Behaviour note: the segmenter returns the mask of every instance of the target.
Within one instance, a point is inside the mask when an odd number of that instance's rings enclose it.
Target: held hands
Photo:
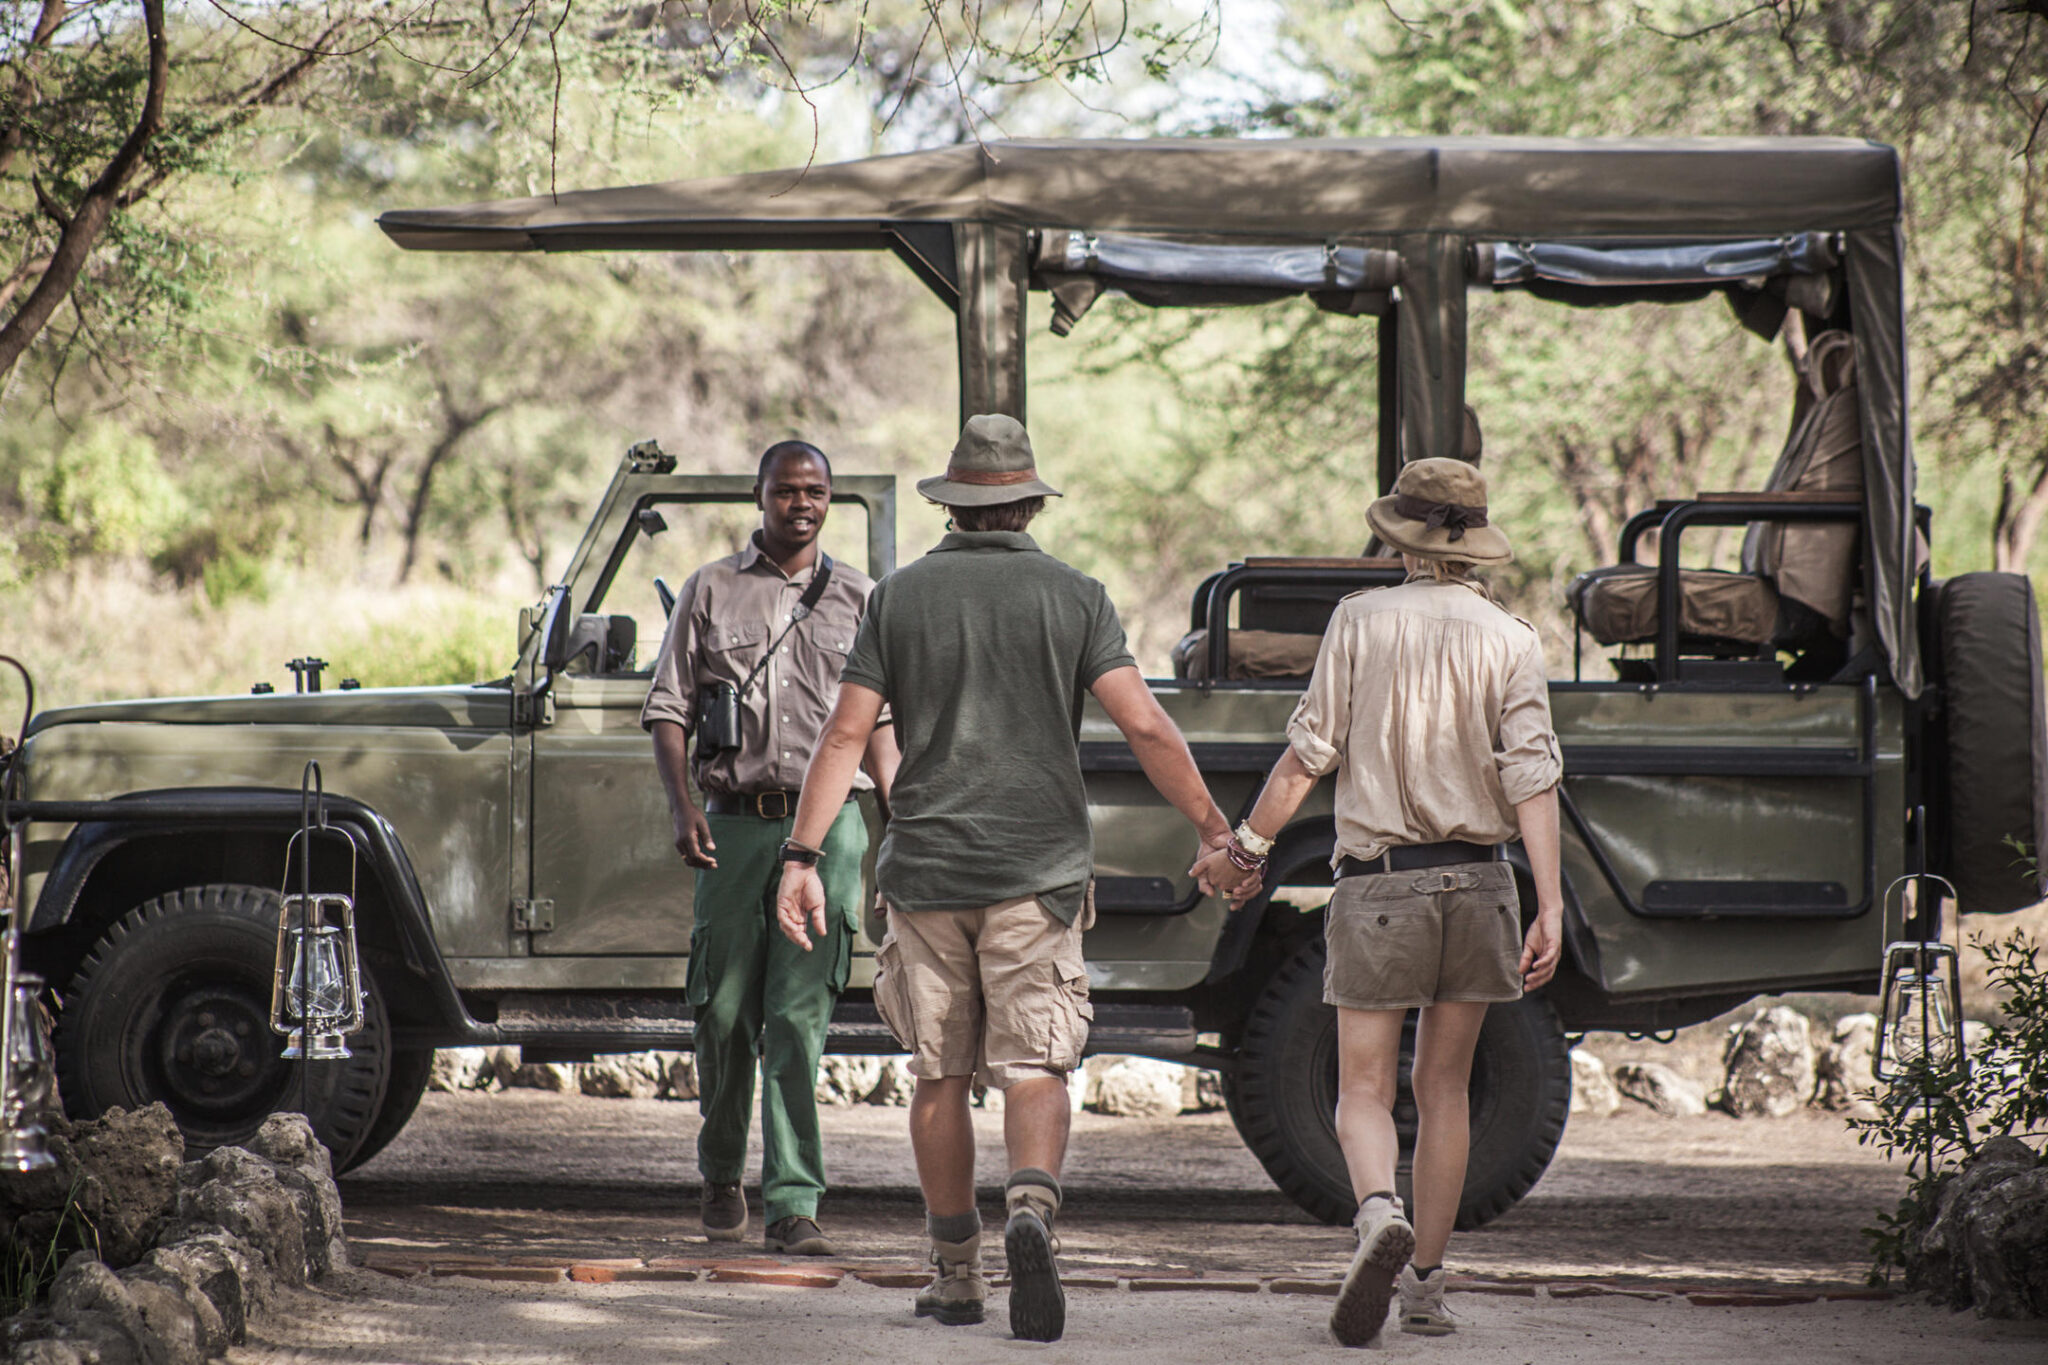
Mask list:
[[[778,927],[789,940],[807,952],[813,949],[812,933],[822,939],[827,932],[825,892],[815,866],[792,862],[783,863],[781,884],[777,900],[776,915]]]
[[[1232,911],[1237,910],[1261,889],[1263,879],[1260,872],[1241,869],[1231,861],[1226,851],[1230,836],[1227,830],[1220,834],[1204,837],[1197,860],[1189,869],[1203,894],[1226,896]]]
[[[1555,973],[1561,955],[1561,907],[1540,908],[1527,933],[1519,965],[1525,990],[1534,990],[1546,984]]]
[[[705,813],[693,803],[685,802],[673,814],[674,845],[689,867],[708,870],[716,868],[715,847]]]

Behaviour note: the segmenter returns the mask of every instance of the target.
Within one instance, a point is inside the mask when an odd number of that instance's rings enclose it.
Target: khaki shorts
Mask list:
[[[1522,993],[1519,968],[1522,940],[1518,897],[1511,864],[1489,862],[1341,878],[1329,906],[1326,921],[1327,956],[1324,1001],[1337,1007],[1366,1010],[1407,1009],[1445,1001],[1496,1002],[1518,999]]]
[[[1080,1063],[1093,1013],[1081,937],[1093,918],[1091,903],[1069,927],[1033,897],[1020,897],[971,911],[890,911],[887,932],[876,953],[875,1005],[894,1036],[912,1055],[910,1074],[929,1079],[972,1074],[983,1086],[1003,1090],[1021,1080],[1064,1076]]]

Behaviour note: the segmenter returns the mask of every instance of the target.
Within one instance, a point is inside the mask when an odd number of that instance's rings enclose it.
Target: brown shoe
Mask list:
[[[766,1231],[765,1246],[768,1251],[804,1256],[829,1256],[837,1253],[837,1247],[824,1233],[813,1218],[798,1215],[782,1218],[769,1225]]]
[[[980,1250],[980,1233],[964,1241],[952,1244],[933,1239],[930,1259],[935,1271],[933,1282],[918,1293],[915,1300],[915,1314],[920,1317],[933,1317],[943,1325],[973,1325],[984,1321],[988,1287],[982,1270]]]
[[[742,1185],[738,1182],[726,1183],[706,1181],[700,1195],[700,1210],[703,1229],[707,1239],[716,1242],[735,1242],[744,1239],[748,1218],[747,1206]]]

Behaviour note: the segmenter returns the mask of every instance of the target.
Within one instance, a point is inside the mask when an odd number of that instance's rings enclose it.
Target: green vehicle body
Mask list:
[[[472,686],[136,701],[52,710],[36,718],[17,762],[37,814],[27,841],[28,952],[59,991],[136,906],[187,887],[280,885],[303,765],[317,758],[339,821],[358,835],[361,932],[395,1056],[451,1045],[515,1043],[540,1060],[687,1045],[691,878],[671,845],[670,819],[638,716],[649,674],[605,653],[606,614],[655,589],[620,572],[653,510],[672,503],[746,502],[750,479],[683,472],[649,444],[627,452],[556,589],[517,620],[518,660],[507,678]],[[1551,988],[1499,1015],[1520,1032],[1478,1059],[1473,1126],[1498,1159],[1476,1160],[1463,1223],[1493,1217],[1535,1182],[1561,1134],[1570,1085],[1564,1038],[1592,1029],[1659,1030],[1705,1020],[1761,993],[1877,990],[1884,945],[1907,929],[1894,881],[1941,864],[1945,769],[1939,679],[1923,685],[1920,656],[1803,682],[1681,661],[1672,650],[1632,681],[1553,683],[1552,710],[1564,757],[1565,963]],[[1149,786],[1119,734],[1091,703],[1080,733],[1096,844],[1098,921],[1086,944],[1098,1015],[1091,1050],[1147,1053],[1223,1069],[1239,1126],[1284,1189],[1317,1214],[1340,1218],[1348,1205],[1327,1112],[1335,1075],[1327,1017],[1313,991],[1334,836],[1329,786],[1320,787],[1278,841],[1267,890],[1238,914],[1199,894],[1188,874],[1194,835]],[[1415,286],[1379,319],[1383,371],[1382,482],[1406,454],[1441,453],[1463,385],[1462,289],[1447,290],[1478,230],[1421,222],[1391,242]],[[1275,758],[1302,682],[1159,679],[1152,684],[1228,815],[1246,811]],[[916,232],[877,242],[953,288],[962,331],[962,408],[1022,408],[1021,350],[974,338],[993,310],[967,297],[974,240],[956,221],[950,263]],[[1400,576],[1387,561],[1246,561],[1201,586],[1190,623],[1221,634],[1250,619],[1247,593],[1305,590],[1311,603]],[[893,568],[896,488],[889,478],[847,475],[834,495],[866,511],[866,567],[878,578]],[[868,1002],[873,945],[862,941],[828,1047],[844,1051],[896,1051]],[[1888,646],[1919,649],[1934,585],[1909,563],[1892,576],[1908,600]],[[416,1064],[390,1083],[389,1115],[339,1157],[361,1161],[403,1124],[425,1075]],[[679,250],[736,243],[730,211],[696,236],[640,242]],[[847,246],[813,222],[784,243],[765,214],[760,245]],[[1455,346],[1416,318],[1457,293]],[[634,245],[587,228],[589,246]],[[572,644],[598,640],[590,658],[571,664]]]

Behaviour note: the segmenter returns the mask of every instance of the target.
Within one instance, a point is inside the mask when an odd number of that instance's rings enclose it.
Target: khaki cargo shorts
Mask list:
[[[886,934],[877,951],[873,999],[884,1022],[911,1055],[910,1074],[925,1079],[972,1075],[985,1087],[1003,1090],[1019,1081],[1064,1076],[1079,1064],[1093,1015],[1081,936],[1093,919],[1092,897],[1072,926],[1063,923],[1035,897],[1019,897],[969,911],[890,911]]]
[[[1443,1002],[1498,1002],[1518,999],[1522,993],[1519,966],[1522,942],[1518,896],[1510,863],[1488,862],[1340,878],[1325,919],[1327,951],[1324,1001],[1337,1007],[1366,1010],[1405,1009]]]

